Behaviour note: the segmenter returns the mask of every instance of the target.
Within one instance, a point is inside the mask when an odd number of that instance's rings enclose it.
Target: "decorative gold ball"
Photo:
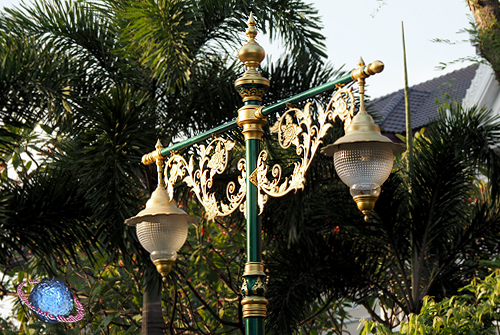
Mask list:
[[[265,51],[264,50],[259,44],[254,41],[248,41],[244,46],[240,48],[238,56],[241,61],[246,64],[249,63],[255,63],[260,64],[260,62],[264,59],[265,55]]]
[[[377,60],[370,64],[368,64],[368,68],[367,71],[370,75],[382,72],[384,68],[384,64],[380,61]]]

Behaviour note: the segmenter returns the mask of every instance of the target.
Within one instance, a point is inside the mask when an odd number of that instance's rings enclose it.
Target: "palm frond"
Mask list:
[[[2,182],[1,186],[2,202],[2,213],[3,219],[0,228],[4,233],[0,239],[3,246],[0,250],[0,259],[6,261],[1,265],[8,265],[18,254],[26,256],[28,252],[39,257],[47,267],[48,271],[54,270],[48,265],[49,259],[53,260],[58,257],[63,261],[69,257],[77,259],[80,251],[85,251],[90,255],[89,248],[96,242],[91,232],[90,209],[85,204],[85,199],[79,194],[78,183],[74,176],[61,169],[47,169],[37,171],[21,182]]]

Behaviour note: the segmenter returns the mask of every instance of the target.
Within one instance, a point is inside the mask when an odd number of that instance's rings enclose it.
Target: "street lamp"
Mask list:
[[[366,112],[364,100],[364,90],[365,78],[372,74],[383,71],[383,64],[379,62],[374,62],[371,67],[367,67],[367,72],[358,70],[352,74],[358,77],[360,100],[359,112],[352,120],[351,124],[346,127],[345,135],[332,144],[321,149],[322,153],[334,157],[334,165],[337,173],[343,182],[350,187],[350,192],[359,209],[364,215],[365,222],[369,219],[369,214],[373,209],[381,191],[381,186],[390,175],[393,165],[394,156],[405,151],[405,145],[394,143],[380,133],[380,129],[374,122],[372,117]],[[363,62],[360,58],[359,65],[363,69]]]
[[[178,250],[182,247],[186,240],[188,231],[188,223],[194,223],[196,219],[177,207],[174,202],[172,192],[168,192],[163,185],[163,159],[156,160],[158,171],[158,183],[157,187],[146,204],[145,208],[134,217],[125,220],[125,224],[136,227],[136,233],[141,244],[150,254],[150,258],[165,281],[176,259]],[[156,146],[157,150],[162,148],[161,144],[159,140]]]
[[[251,13],[246,34],[250,40],[239,50],[239,57],[248,69],[234,84],[245,105],[239,108],[237,119],[168,148],[163,148],[158,143],[156,150],[143,156],[142,162],[146,165],[156,163],[158,167],[159,185],[146,206],[137,216],[126,221],[130,225],[137,225],[137,231],[141,244],[150,252],[153,261],[164,278],[170,270],[177,251],[184,242],[187,234],[187,220],[193,219],[173,203],[173,186],[180,180],[189,187],[205,209],[208,219],[229,215],[238,210],[244,212],[247,225],[247,261],[243,275],[242,292],[242,309],[245,322],[245,334],[264,334],[264,319],[266,315],[267,305],[264,267],[261,258],[261,224],[259,216],[263,211],[269,197],[278,197],[304,188],[306,180],[305,175],[324,137],[332,126],[331,121],[338,117],[344,124],[347,134],[333,144],[322,149],[323,154],[334,156],[335,166],[340,177],[351,189],[352,196],[367,219],[380,193],[380,187],[390,174],[394,155],[404,151],[404,146],[393,143],[383,135],[364,109],[364,83],[366,78],[383,70],[383,64],[379,61],[366,65],[360,60],[358,69],[343,77],[272,105],[261,106],[262,98],[269,88],[270,82],[256,70],[265,55],[263,48],[254,40],[257,32]],[[259,148],[268,115],[284,108],[288,108],[269,130],[277,133],[280,145],[284,150],[294,146],[299,159],[295,164],[292,176],[282,177],[282,168],[278,164],[271,167],[266,164],[268,153]],[[228,164],[229,151],[236,146],[232,140],[212,136],[240,126],[245,139],[245,157],[238,162],[238,169],[241,173],[237,182],[227,184],[226,199],[220,201],[211,190],[214,176],[224,172]],[[295,108],[292,104],[333,88],[338,88],[325,109],[318,105],[315,124],[311,111],[311,103],[307,103],[303,109]],[[212,137],[208,145],[200,145],[198,152],[187,159],[175,153],[179,150]],[[357,81],[360,88],[360,104],[358,113],[354,118],[355,100],[350,84]]]

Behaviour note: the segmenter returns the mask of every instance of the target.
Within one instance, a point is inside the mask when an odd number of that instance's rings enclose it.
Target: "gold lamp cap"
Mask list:
[[[192,223],[197,221],[196,217],[189,215],[184,211],[176,206],[175,202],[170,198],[168,192],[164,187],[158,187],[152,194],[150,198],[146,203],[146,207],[135,216],[124,221],[126,225],[134,226],[145,221],[151,221],[150,218],[154,218],[155,216],[176,215],[182,215],[186,217],[188,223]]]
[[[357,195],[359,196],[354,196],[353,198],[356,203],[359,210],[363,213],[365,222],[368,222],[369,218],[369,214],[373,211],[375,204],[378,198],[378,196],[368,195]]]
[[[239,58],[247,67],[252,68],[256,68],[265,57],[265,50],[254,40],[257,34],[257,30],[255,27],[256,23],[253,16],[253,13],[251,13],[248,22],[248,27],[246,31],[246,34],[249,39],[246,44],[241,47],[238,54]]]
[[[340,138],[333,144],[326,146],[321,149],[322,153],[328,156],[332,156],[339,148],[342,145],[367,142],[380,142],[390,146],[394,155],[400,154],[406,150],[406,146],[403,144],[394,143],[388,138],[380,133],[380,128],[375,123],[370,115],[366,111],[362,110],[354,117],[344,136]]]
[[[239,59],[244,63],[247,69],[243,76],[239,78],[235,81],[235,87],[247,84],[259,84],[267,87],[271,86],[269,80],[261,76],[261,75],[256,69],[265,57],[265,51],[255,40],[257,33],[257,29],[255,28],[256,22],[251,12],[248,22],[248,26],[246,33],[248,40],[240,49],[238,55]]]

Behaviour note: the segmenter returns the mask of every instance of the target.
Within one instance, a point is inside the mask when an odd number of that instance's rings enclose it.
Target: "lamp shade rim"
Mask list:
[[[167,190],[162,187],[158,187],[151,195],[150,199],[146,202],[146,207],[142,210],[135,216],[124,221],[126,225],[134,226],[141,222],[148,221],[148,218],[150,218],[150,222],[154,222],[155,218],[159,216],[180,215],[185,216],[188,223],[192,223],[198,220],[193,216],[188,215],[185,211],[177,207],[175,203],[171,198]]]
[[[185,217],[187,221],[187,223],[195,223],[198,219],[197,217],[183,213],[143,213],[146,210],[143,210],[137,215],[131,218],[127,219],[126,219],[124,223],[130,226],[135,226],[140,223],[143,222],[152,222],[157,221],[154,219],[160,216],[172,216],[176,215]],[[183,211],[179,209],[179,211]]]

